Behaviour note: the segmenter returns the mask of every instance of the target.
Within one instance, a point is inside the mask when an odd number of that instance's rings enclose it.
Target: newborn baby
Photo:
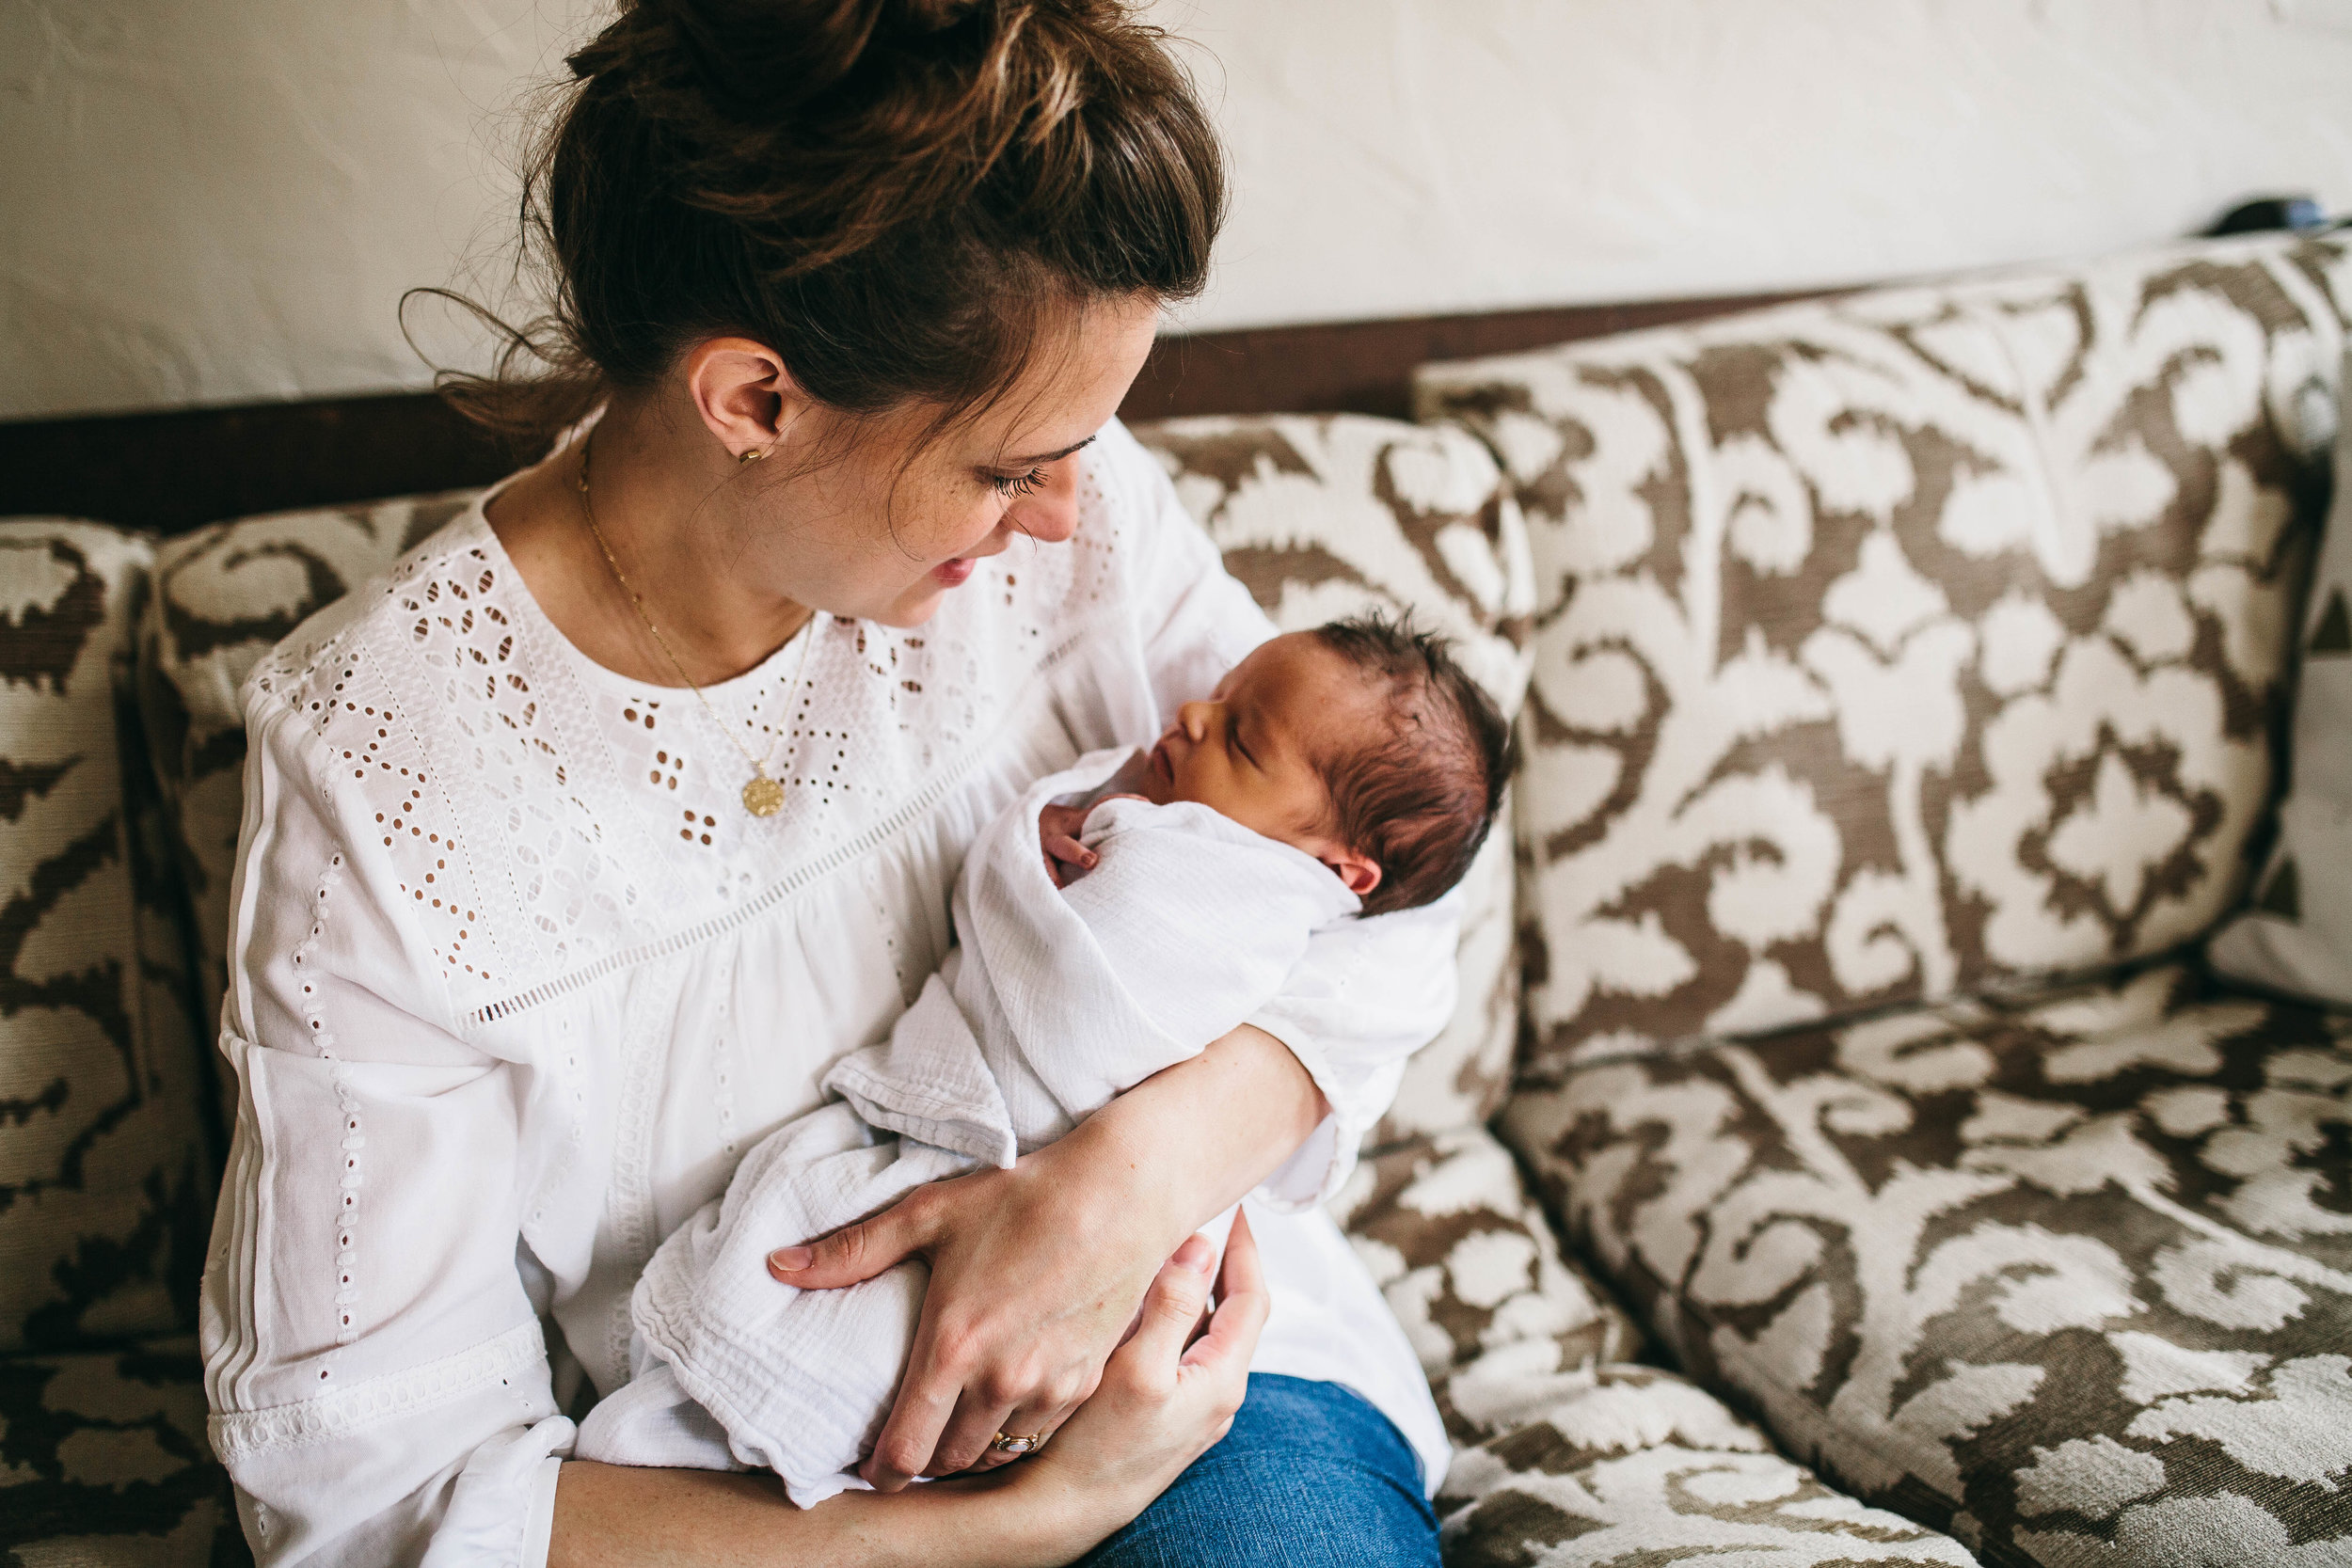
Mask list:
[[[840,1291],[800,1291],[771,1277],[767,1252],[862,1218],[922,1184],[1013,1159],[1062,1136],[1116,1095],[1219,1039],[1279,996],[1318,927],[1433,902],[1461,879],[1489,828],[1508,768],[1504,724],[1437,639],[1374,616],[1272,639],[1231,670],[1209,700],[1187,704],[1149,752],[1097,752],[1035,785],[979,834],[952,896],[957,946],[887,1038],[835,1064],[824,1085],[841,1098],[773,1132],[744,1158],[727,1191],[662,1243],[633,1293],[632,1382],[597,1404],[580,1431],[578,1457],[654,1466],[773,1469],[802,1507],[864,1483],[853,1473],[886,1418],[918,1321],[926,1276],[912,1263]]]

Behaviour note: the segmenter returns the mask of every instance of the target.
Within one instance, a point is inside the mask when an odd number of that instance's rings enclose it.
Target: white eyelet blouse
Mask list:
[[[476,506],[280,644],[245,688],[250,750],[221,1044],[241,1079],[238,1124],[204,1276],[201,1323],[213,1436],[262,1563],[543,1562],[556,1466],[574,1434],[556,1390],[580,1372],[607,1391],[628,1379],[628,1294],[657,1243],[724,1186],[743,1149],[819,1101],[818,1080],[838,1056],[882,1037],[949,946],[948,897],[965,846],[1025,784],[1095,748],[1148,742],[1172,703],[1199,693],[1271,630],[1143,450],[1116,423],[1083,455],[1079,528],[1067,546],[1023,546],[986,562],[925,626],[902,630],[820,616],[791,646],[706,696],[628,681],[580,656],[543,616]],[[1320,936],[1282,999],[1255,1021],[1292,1047],[1329,1098],[1333,1116],[1253,1201],[1276,1302],[1254,1368],[1349,1384],[1388,1413],[1422,1454],[1434,1491],[1448,1450],[1415,1354],[1319,1202],[1343,1178],[1357,1141],[1392,1098],[1405,1056],[1440,1029],[1454,1003],[1452,901]],[[721,721],[787,786],[786,810],[759,820],[739,802],[746,769]]]

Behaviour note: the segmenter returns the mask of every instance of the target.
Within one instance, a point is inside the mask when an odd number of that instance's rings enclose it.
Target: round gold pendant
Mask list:
[[[785,789],[779,783],[761,772],[746,783],[741,791],[742,804],[751,815],[763,818],[775,815],[785,803]]]

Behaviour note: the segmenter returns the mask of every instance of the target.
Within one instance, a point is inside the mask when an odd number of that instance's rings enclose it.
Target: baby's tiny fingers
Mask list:
[[[1076,865],[1082,869],[1092,869],[1099,858],[1097,854],[1068,835],[1057,834],[1048,837],[1043,844],[1051,858]]]

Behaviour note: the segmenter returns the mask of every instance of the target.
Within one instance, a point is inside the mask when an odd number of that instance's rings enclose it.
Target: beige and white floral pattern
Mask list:
[[[189,1325],[195,1279],[209,1227],[213,1179],[198,1037],[189,1014],[183,925],[129,691],[132,638],[151,560],[148,542],[94,524],[19,518],[0,523],[0,1351],[65,1349]]]
[[[115,1350],[0,1358],[0,1560],[31,1568],[231,1568],[253,1561],[238,1525],[228,1473],[212,1456],[206,1438],[207,1407],[193,1335],[159,1338]]]
[[[1420,1354],[1458,1452],[1438,1500],[1451,1568],[1734,1561],[1794,1568],[1834,1564],[1970,1563],[1970,1556],[1948,1538],[1836,1493],[1774,1450],[1764,1435],[1697,1386],[1664,1370],[1629,1364],[1642,1338],[1612,1293],[1564,1253],[1508,1150],[1481,1127],[1415,1139],[1363,1161],[1332,1206]]]
[[[1555,1089],[1522,1089],[1502,1122],[1557,1210],[1692,1377],[1749,1402],[1786,1449],[1875,1502],[1947,1529],[1994,1564],[2320,1564],[2352,1560],[2352,1016],[2214,992],[2192,969],[2172,964],[2011,1003],[1955,1001],[1788,1035],[1572,1069]]]
[[[1331,1207],[1415,1347],[1454,1442],[1473,1443],[1496,1436],[1560,1392],[1582,1386],[1597,1366],[1632,1358],[1641,1347],[1641,1334],[1613,1295],[1563,1254],[1549,1222],[1527,1193],[1513,1155],[1481,1126],[1407,1141],[1361,1162]]]
[[[1528,881],[1529,1028],[1539,1060],[1558,1063],[1945,996],[2009,977],[2126,961],[2197,938],[2244,886],[2246,847],[2266,806],[2285,692],[2285,630],[2310,543],[2352,284],[2352,241],[2266,238],[1964,285],[1892,291],[1421,372],[1422,413],[1464,421],[1497,452],[1527,519],[1539,594],[1518,820]]]
[[[1702,1389],[1657,1369],[1624,1365],[1600,1368],[1559,1390],[1507,1433],[1458,1454],[1439,1498],[1447,1568],[1663,1568],[1670,1564],[1737,1564],[1743,1568],[1863,1568],[1926,1563],[1965,1568],[1977,1560],[1952,1539],[1834,1491],[1774,1449],[1760,1433]]]

